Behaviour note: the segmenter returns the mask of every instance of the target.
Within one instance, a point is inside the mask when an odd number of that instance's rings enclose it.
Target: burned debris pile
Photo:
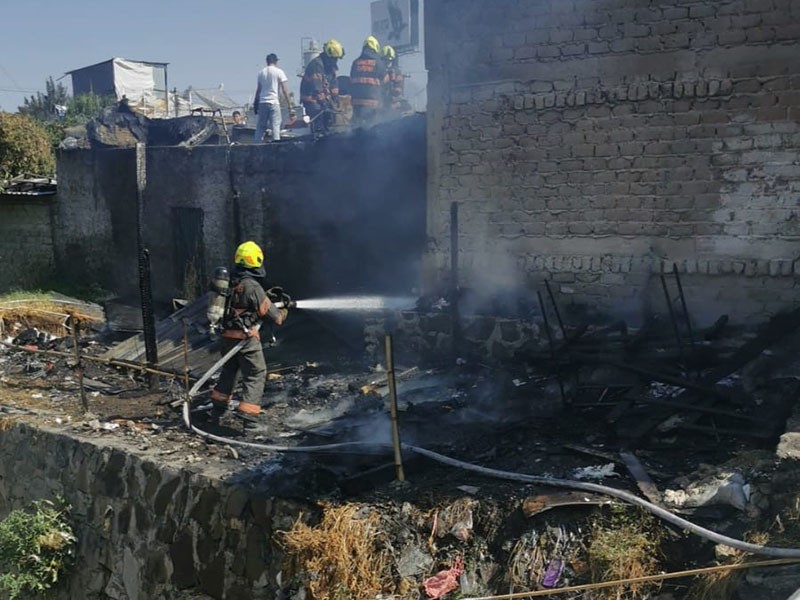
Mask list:
[[[526,349],[517,353],[517,359],[555,375],[563,403],[573,409],[593,412],[614,432],[621,446],[634,448],[676,440],[676,434],[698,432],[713,446],[723,435],[769,445],[784,431],[785,422],[800,394],[796,348],[800,342],[800,311],[796,310],[778,315],[758,330],[727,326],[727,316],[722,316],[708,329],[697,331],[681,325],[674,314],[672,320],[652,318],[636,331],[630,333],[624,321],[601,326],[565,326],[559,315],[547,350]]]
[[[112,439],[165,463],[196,469],[211,469],[228,483],[275,496],[301,498],[314,508],[280,535],[283,597],[332,598],[361,593],[437,598],[456,592],[474,595],[553,589],[686,570],[711,563],[738,564],[758,558],[699,537],[602,493],[560,489],[546,481],[566,480],[591,483],[637,496],[712,531],[758,545],[795,547],[800,536],[796,472],[781,470],[773,449],[797,400],[796,346],[800,343],[800,311],[780,315],[758,330],[730,326],[722,320],[707,330],[688,329],[685,321],[653,318],[636,331],[621,322],[586,321],[543,302],[552,337],[519,349],[514,357],[500,362],[457,352],[430,362],[396,364],[399,422],[407,484],[394,484],[395,466],[386,450],[391,441],[386,370],[347,350],[352,344],[304,310],[297,310],[266,351],[270,370],[265,392],[266,419],[256,427],[246,427],[234,419],[210,420],[202,394],[191,406],[191,423],[228,441],[216,442],[191,435],[182,424],[180,410],[187,388],[219,357],[199,307],[189,305],[158,323],[159,365],[145,366],[144,342],[138,335],[115,344],[106,333],[84,325],[76,354],[71,319],[56,318],[50,329],[29,314],[6,313],[0,359],[3,418],[29,420],[85,436]],[[628,584],[629,598],[687,597],[691,579],[676,583],[653,581]],[[474,471],[432,460],[410,448],[424,448],[483,468]],[[755,577],[734,580],[739,589],[750,587],[770,599]],[[523,476],[520,481],[497,479],[488,470]],[[78,401],[81,388],[88,394],[88,415]],[[258,444],[301,452],[258,451]],[[722,597],[714,586],[704,597]],[[155,390],[148,375],[159,377]],[[324,446],[331,450],[302,452]]]

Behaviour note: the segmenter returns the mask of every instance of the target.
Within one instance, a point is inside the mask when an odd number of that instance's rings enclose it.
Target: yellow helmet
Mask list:
[[[365,40],[363,44],[363,48],[369,48],[375,52],[375,53],[380,54],[380,45],[378,41],[374,36],[370,35]]]
[[[240,244],[236,251],[234,261],[236,265],[252,269],[259,268],[263,265],[264,257],[262,250],[254,241],[248,241]]]
[[[344,50],[340,42],[334,39],[330,39],[324,44],[323,49],[324,53],[329,57],[334,59],[338,59],[344,57]]]
[[[389,45],[385,45],[383,48],[382,53],[385,58],[390,61],[394,60],[396,57],[396,53],[393,47]]]

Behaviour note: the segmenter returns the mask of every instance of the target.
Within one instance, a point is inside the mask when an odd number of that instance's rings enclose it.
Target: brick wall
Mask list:
[[[16,196],[0,196],[0,292],[16,289],[32,289],[42,286],[53,273],[54,259],[51,233],[51,207],[54,199],[41,200]]]
[[[658,273],[677,264],[698,318],[713,318],[723,311],[744,319],[776,310],[796,300],[800,250],[800,157],[800,0],[531,0],[440,0],[426,2],[426,58],[429,70],[429,191],[426,287],[443,278],[449,268],[451,203],[458,202],[461,284],[517,286],[528,290],[548,279],[573,300],[618,312],[663,307]]]

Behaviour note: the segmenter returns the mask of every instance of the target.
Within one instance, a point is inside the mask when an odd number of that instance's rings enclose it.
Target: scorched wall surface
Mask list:
[[[574,300],[618,312],[657,308],[663,302],[657,274],[677,263],[695,316],[709,320],[724,311],[741,318],[760,316],[791,304],[797,297],[800,173],[800,2],[796,0],[528,0],[432,0],[426,3],[426,59],[429,70],[429,242],[425,273],[428,288],[449,270],[451,202],[459,203],[459,260],[462,285],[533,288],[547,278]]]

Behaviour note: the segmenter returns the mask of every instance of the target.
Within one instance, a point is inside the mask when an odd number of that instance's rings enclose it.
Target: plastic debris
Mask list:
[[[584,467],[576,469],[572,472],[572,478],[580,480],[584,480],[588,479],[593,480],[600,480],[609,477],[619,476],[619,474],[615,472],[615,467],[614,463],[607,463],[609,464]]]
[[[423,582],[423,587],[428,597],[435,600],[444,596],[454,590],[459,588],[460,577],[464,570],[462,558],[458,555],[449,569],[443,570]]]

